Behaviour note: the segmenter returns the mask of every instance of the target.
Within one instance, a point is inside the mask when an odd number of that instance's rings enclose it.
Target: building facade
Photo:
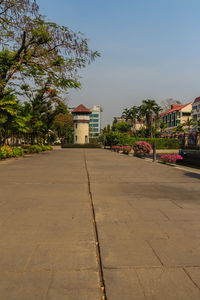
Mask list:
[[[165,129],[165,131],[169,131],[170,132],[177,126],[186,122],[188,118],[191,119],[192,117],[192,102],[189,103],[184,105],[171,105],[171,109],[160,114],[160,121],[163,121],[167,126]]]
[[[199,121],[200,119],[200,97],[196,98],[192,104],[192,117],[195,122]]]
[[[74,143],[77,144],[85,144],[89,143],[89,129],[90,117],[91,111],[83,105],[82,104],[80,105],[72,111],[72,113],[74,117]]]
[[[89,128],[89,132],[90,138],[96,138],[100,135],[101,131],[101,115],[103,111],[101,107],[102,106],[96,105],[91,109],[90,119]]]

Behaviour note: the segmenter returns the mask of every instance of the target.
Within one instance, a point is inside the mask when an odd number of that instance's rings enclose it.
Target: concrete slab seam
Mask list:
[[[99,239],[97,226],[96,221],[95,212],[92,195],[90,181],[90,177],[87,165],[87,163],[86,154],[84,150],[84,158],[85,166],[87,177],[88,185],[88,189],[90,200],[91,207],[93,220],[93,225],[95,237],[95,243],[96,247],[97,259],[99,275],[100,282],[102,295],[102,300],[106,300],[107,298],[106,294],[105,283],[104,279],[102,261],[101,256],[101,252]]]

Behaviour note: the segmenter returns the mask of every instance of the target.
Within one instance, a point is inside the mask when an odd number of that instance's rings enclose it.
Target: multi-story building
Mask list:
[[[192,104],[192,117],[195,122],[200,120],[200,97],[197,97]]]
[[[166,131],[170,131],[174,129],[178,124],[182,124],[186,122],[188,118],[191,119],[192,117],[192,102],[191,102],[184,105],[171,105],[171,109],[160,114],[160,118],[167,126],[165,130]]]
[[[89,126],[90,134],[90,138],[96,138],[100,135],[101,131],[101,114],[103,111],[101,107],[102,106],[96,105],[91,109],[89,109],[93,112],[90,115],[90,121]]]

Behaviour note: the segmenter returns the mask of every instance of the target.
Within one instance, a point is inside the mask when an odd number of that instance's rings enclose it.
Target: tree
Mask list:
[[[189,131],[193,126],[197,125],[196,124],[193,119],[187,118],[187,122],[186,120],[183,125],[185,126],[183,127],[187,127]]]
[[[174,98],[168,98],[162,101],[161,102],[161,106],[164,111],[171,109],[171,105],[173,104],[177,105],[181,105],[182,104],[181,101],[173,99]]]
[[[162,121],[161,120],[160,125],[161,133],[163,133],[163,132],[167,126],[167,124]]]
[[[128,132],[130,129],[131,125],[126,122],[117,122],[119,123],[115,123],[112,127],[113,132],[114,131],[123,132]]]
[[[152,127],[153,113],[157,113],[159,111],[159,107],[155,100],[147,99],[142,101],[142,105],[140,107],[140,112],[143,116],[144,115],[147,126],[148,131],[148,135],[152,138]]]
[[[179,125],[175,128],[174,128],[172,132],[175,134],[178,133],[178,134],[183,133],[185,132],[184,125],[185,124],[177,124]]]
[[[61,114],[56,115],[54,121],[54,126],[53,126],[55,130],[56,131],[58,136],[61,140],[65,139],[67,143],[73,143],[73,134],[74,130],[73,121],[73,116],[70,114],[63,114],[59,113]]]
[[[56,23],[48,22],[39,13],[39,8],[35,0],[0,0],[0,26],[1,30],[0,61],[0,114],[4,114],[4,118],[0,122],[0,132],[7,132],[5,118],[11,118],[11,101],[18,101],[12,97],[15,90],[15,95],[26,95],[28,99],[23,108],[30,115],[29,126],[32,142],[37,137],[44,137],[52,126],[55,116],[60,113],[67,113],[67,111],[62,112],[61,101],[66,90],[70,88],[79,88],[80,84],[78,74],[78,70],[94,60],[100,53],[89,49],[87,39],[80,33],[74,33],[66,27],[57,25]],[[7,116],[5,112],[8,107]],[[16,110],[13,114],[17,115]],[[9,97],[10,102],[7,103]],[[13,102],[14,107],[16,102]]]
[[[127,108],[123,110],[121,117],[125,119],[127,121],[131,119],[131,116],[130,109],[127,109]]]

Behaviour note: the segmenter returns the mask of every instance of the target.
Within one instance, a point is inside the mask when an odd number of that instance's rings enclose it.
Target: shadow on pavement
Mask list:
[[[195,178],[200,179],[200,174],[188,172],[186,173],[184,173],[184,175],[190,177],[191,178]]]

